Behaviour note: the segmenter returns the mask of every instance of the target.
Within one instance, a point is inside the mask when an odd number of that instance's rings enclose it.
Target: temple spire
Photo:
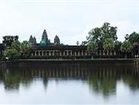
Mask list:
[[[60,44],[60,40],[58,36],[56,35],[54,39],[54,43],[55,45],[59,45]]]
[[[46,30],[44,29],[42,36],[42,38],[40,42],[41,47],[42,46],[45,46],[50,44],[50,40],[48,38]]]
[[[42,35],[42,39],[47,41],[48,39],[47,33],[45,29],[44,30]]]
[[[32,44],[36,44],[37,42],[36,43],[36,38],[31,35],[29,39],[29,43]]]

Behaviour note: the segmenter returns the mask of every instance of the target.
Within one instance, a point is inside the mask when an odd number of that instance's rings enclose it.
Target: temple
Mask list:
[[[30,57],[29,55],[28,59],[85,59],[83,58],[87,59],[91,58],[91,55],[89,51],[87,50],[87,46],[70,45],[65,45],[61,43],[60,44],[60,39],[57,34],[54,38],[54,42],[50,42],[50,39],[48,37],[47,32],[45,29],[42,34],[41,41],[38,43],[37,44],[36,38],[31,35],[29,39],[29,43],[31,44],[31,48]],[[10,46],[13,41],[18,40],[18,36],[4,36],[3,38],[3,42],[4,43],[0,44],[1,51],[0,52],[1,56],[3,53],[3,51],[6,47]]]
[[[76,44],[78,45],[65,45],[61,43],[60,39],[57,34],[54,38],[54,40],[52,43],[48,37],[47,31],[45,29],[42,34],[41,40],[38,44],[35,37],[31,35],[29,39],[29,42],[31,46],[31,50],[28,57],[26,59],[84,59],[101,58],[123,58],[125,57],[125,53],[124,53],[119,50],[115,49],[110,51],[102,49],[98,49],[95,51],[91,51],[87,50],[87,46],[83,45],[79,45],[79,43]],[[8,35],[3,37],[3,43],[0,44],[0,59],[3,55],[4,49],[11,45],[12,42],[18,40],[18,36],[10,36]],[[126,53],[126,57],[131,58],[139,58],[139,45],[137,44],[135,44],[133,49],[130,53]],[[22,58],[24,59],[26,58]]]
[[[33,59],[42,59],[40,58],[47,59],[74,59],[85,58],[89,58],[91,57],[89,52],[87,51],[87,47],[85,46],[81,46],[73,45],[75,46],[68,45],[64,45],[60,43],[60,38],[56,35],[54,39],[54,42],[53,43],[49,41],[51,40],[48,39],[48,36],[46,30],[44,30],[42,34],[42,37],[40,43],[36,43],[32,44],[32,51],[30,55],[30,58]],[[30,40],[29,42],[31,43]]]

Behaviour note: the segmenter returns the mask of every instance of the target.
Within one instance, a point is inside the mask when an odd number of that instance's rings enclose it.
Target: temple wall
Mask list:
[[[71,49],[59,49],[61,50],[57,49],[37,49],[32,51],[31,54],[30,58],[42,58],[46,59],[44,58],[51,59],[65,59],[63,58],[68,59],[78,59],[82,58],[84,59],[89,58],[87,59],[96,58],[126,58],[124,57],[133,58],[137,58],[139,57],[139,53],[137,52],[133,52],[133,51],[129,53],[123,53],[120,51],[113,50],[113,51],[100,50],[94,51],[93,52],[89,51],[86,49],[73,49],[69,48]]]
[[[69,49],[63,50],[49,49],[45,50],[45,49],[40,50],[38,49],[31,52],[31,58],[60,58],[58,59],[62,58],[60,59],[65,58],[76,58],[74,59],[79,58],[91,58],[91,53],[88,51],[83,49],[77,50],[73,50],[71,49],[67,50]]]

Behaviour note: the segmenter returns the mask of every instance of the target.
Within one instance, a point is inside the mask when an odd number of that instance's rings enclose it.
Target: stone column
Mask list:
[[[81,56],[81,51],[78,51],[78,56]]]
[[[51,51],[49,49],[49,56],[51,56]]]
[[[85,51],[85,55],[87,56],[87,51]]]
[[[36,51],[34,51],[34,56],[36,56]]]
[[[112,51],[110,51],[110,55],[112,55]]]
[[[69,53],[71,52],[67,50],[67,56],[71,55]]]
[[[114,49],[114,57],[116,55],[116,51]]]

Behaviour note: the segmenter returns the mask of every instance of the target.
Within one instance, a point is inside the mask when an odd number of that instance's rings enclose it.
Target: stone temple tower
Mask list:
[[[50,39],[49,41],[48,36],[46,30],[44,30],[42,36],[42,40],[41,38],[40,45],[42,46],[46,46],[50,44]]]
[[[56,35],[54,39],[54,43],[55,45],[59,45],[60,44],[60,40],[58,36]]]

